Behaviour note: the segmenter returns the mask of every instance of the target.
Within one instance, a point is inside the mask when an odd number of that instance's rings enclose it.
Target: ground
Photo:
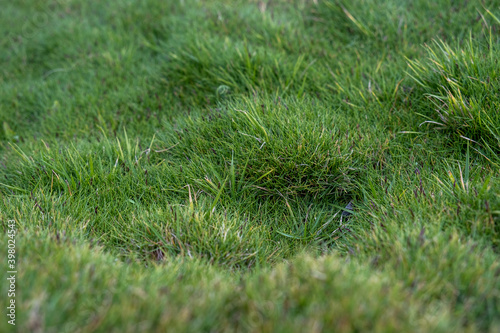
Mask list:
[[[349,332],[356,331],[403,332],[500,331],[500,63],[500,4],[495,0],[458,1],[292,0],[266,1],[221,0],[137,1],[28,0],[2,4],[0,15],[0,124],[0,217],[3,235],[0,245],[6,263],[0,286],[5,311],[0,324],[1,332]],[[8,316],[10,303],[15,305],[15,317]]]

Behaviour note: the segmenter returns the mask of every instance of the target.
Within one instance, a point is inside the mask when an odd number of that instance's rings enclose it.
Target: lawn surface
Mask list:
[[[5,263],[0,286],[4,311],[0,332],[455,332],[500,332],[500,3],[496,0],[385,0],[281,0],[273,1],[213,0],[137,1],[27,0],[1,3],[0,19],[0,190],[1,252]],[[8,298],[8,242],[15,238],[16,291]],[[16,326],[8,324],[7,309],[10,299],[16,299]],[[12,219],[17,233],[9,233]]]

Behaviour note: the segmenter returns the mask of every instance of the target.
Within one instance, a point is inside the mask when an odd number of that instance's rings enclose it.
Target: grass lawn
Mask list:
[[[3,307],[0,332],[500,332],[500,3],[496,0],[260,0],[150,0],[138,1],[28,0],[3,2],[0,17],[0,187],[1,251],[4,264],[0,288]],[[15,319],[8,316],[10,303],[15,305]],[[6,279],[15,275],[15,287]]]

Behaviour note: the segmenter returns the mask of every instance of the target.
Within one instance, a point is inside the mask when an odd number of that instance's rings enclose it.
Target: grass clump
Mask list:
[[[436,41],[432,47],[427,47],[428,61],[410,61],[409,65],[414,79],[431,102],[435,112],[433,117],[424,123],[434,124],[436,129],[443,130],[453,134],[452,140],[464,144],[471,143],[474,149],[498,163],[498,154],[500,150],[500,113],[498,112],[499,104],[496,94],[500,88],[499,82],[496,78],[499,74],[500,68],[497,60],[500,53],[497,43],[493,43],[491,38],[487,44],[478,44],[468,40],[462,48],[452,47],[441,41]]]
[[[99,142],[82,143],[77,146],[51,145],[44,142],[34,148],[36,153],[29,156],[18,146],[10,145],[9,160],[19,159],[15,168],[10,162],[5,176],[8,184],[2,183],[4,190],[21,194],[14,203],[37,207],[32,217],[34,221],[41,217],[48,218],[55,228],[62,228],[61,221],[78,220],[77,227],[67,230],[73,234],[98,239],[105,248],[117,252],[121,257],[161,260],[168,256],[193,256],[231,267],[248,267],[289,256],[301,249],[304,244],[330,242],[330,234],[338,228],[338,210],[356,196],[356,177],[360,172],[358,162],[362,157],[356,146],[363,144],[362,137],[349,131],[350,126],[320,103],[306,103],[291,99],[254,98],[236,101],[207,115],[179,120],[176,124],[148,142],[130,139],[126,132],[114,141],[105,137]]]
[[[240,100],[229,104],[224,108],[215,110],[210,115],[178,122],[168,138],[164,140],[167,146],[172,146],[171,155],[177,162],[189,160],[189,169],[199,169],[198,175],[204,175],[208,183],[213,182],[219,186],[227,180],[227,187],[234,193],[237,181],[266,198],[282,196],[309,196],[318,200],[347,198],[353,195],[355,175],[360,158],[354,151],[355,146],[363,144],[359,137],[349,133],[349,128],[339,116],[328,112],[324,105],[290,99],[253,98]],[[208,169],[206,165],[218,165],[213,169]]]
[[[411,331],[422,329],[444,332],[451,327],[460,330],[461,326],[452,320],[451,303],[446,301],[420,304],[416,295],[405,290],[400,283],[394,284],[389,268],[386,272],[369,271],[354,262],[348,263],[333,254],[319,258],[303,254],[289,262],[253,272],[231,274],[197,259],[170,260],[161,265],[156,265],[146,270],[141,265],[116,261],[114,256],[84,242],[60,235],[40,231],[26,233],[17,245],[20,251],[35,251],[33,256],[23,257],[19,264],[23,266],[22,281],[35,287],[20,290],[20,297],[30,300],[19,314],[19,330],[68,332],[76,328],[86,331],[102,332],[153,331],[172,330],[186,332],[218,329],[223,331],[300,332],[302,327],[311,327],[318,332],[328,325],[343,333],[357,329],[380,330],[388,329]],[[91,297],[92,302],[79,301],[85,297]],[[478,329],[472,324],[465,324],[468,329]],[[56,271],[53,266],[64,268]],[[7,328],[3,321],[0,327]],[[40,307],[46,305],[45,311]]]
[[[386,50],[393,49],[402,52],[413,51],[423,43],[437,37],[446,39],[450,36],[457,38],[465,38],[469,31],[479,32],[484,31],[487,25],[477,13],[480,9],[478,2],[472,1],[468,2],[452,3],[442,1],[430,2],[424,0],[410,1],[403,1],[391,0],[382,2],[374,0],[356,0],[352,1],[338,0],[317,1],[316,6],[312,6],[308,23],[332,39],[336,39],[348,45],[354,45],[360,41],[377,49],[383,44]],[[486,9],[495,7],[495,2],[490,0],[481,3]]]

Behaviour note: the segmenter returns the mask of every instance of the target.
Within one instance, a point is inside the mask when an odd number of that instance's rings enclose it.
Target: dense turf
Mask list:
[[[28,1],[3,4],[1,14],[0,122],[0,219],[7,236],[7,220],[15,219],[17,231],[17,326],[0,321],[0,331],[60,332],[243,331],[265,332],[376,331],[496,331],[500,329],[500,94],[499,56],[500,4],[496,1],[376,1],[372,0],[264,1],[141,1],[84,2],[80,0]],[[7,254],[7,237],[0,237],[2,253]],[[3,277],[0,292],[7,296],[8,285]]]

